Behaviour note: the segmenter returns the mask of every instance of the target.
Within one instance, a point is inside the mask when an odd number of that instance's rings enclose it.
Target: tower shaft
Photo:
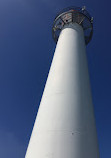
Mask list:
[[[31,137],[25,158],[99,158],[98,147],[93,108],[91,94],[89,79],[87,61],[86,54],[86,50],[83,28],[79,24],[75,23],[65,24],[60,34],[54,55],[52,63],[44,91],[41,101],[38,113],[32,133]]]

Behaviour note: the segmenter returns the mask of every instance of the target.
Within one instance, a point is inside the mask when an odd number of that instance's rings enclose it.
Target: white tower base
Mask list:
[[[60,34],[53,60],[47,81],[43,95],[40,105],[37,117],[31,137],[25,158],[99,158],[99,154],[98,150],[97,139],[95,124],[93,110],[91,95],[89,79],[87,62],[86,55],[84,35],[83,30],[81,26],[75,23],[70,23],[69,25],[65,25]]]

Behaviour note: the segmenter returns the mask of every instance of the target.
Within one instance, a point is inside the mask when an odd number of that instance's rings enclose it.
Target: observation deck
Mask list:
[[[64,27],[66,24],[75,23],[76,23],[82,26],[84,32],[84,36],[86,45],[89,43],[92,37],[93,33],[93,19],[86,10],[86,8],[84,7],[81,8],[77,7],[70,7],[68,8],[67,8],[63,10],[57,15],[54,21],[52,30],[52,34],[55,42],[57,43],[59,36],[59,35],[61,31]]]

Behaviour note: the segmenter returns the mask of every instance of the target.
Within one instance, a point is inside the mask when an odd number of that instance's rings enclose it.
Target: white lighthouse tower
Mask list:
[[[91,40],[93,29],[92,19],[84,7],[82,8],[73,7],[71,8],[67,8],[56,17],[54,22],[52,31],[53,37],[57,44],[49,74],[41,101],[39,109],[30,140],[26,154],[25,158],[99,158],[99,154],[95,122],[93,108],[90,86],[86,53],[86,46],[89,42]]]

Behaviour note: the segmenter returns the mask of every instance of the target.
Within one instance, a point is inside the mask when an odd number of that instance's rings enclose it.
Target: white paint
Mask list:
[[[29,144],[26,155],[26,158],[99,158],[96,130],[92,103],[90,87],[86,54],[85,46],[84,35],[82,27],[77,24],[71,24],[69,25],[65,25],[65,28],[61,32],[57,45],[49,74],[43,95],[40,105],[37,117]]]

